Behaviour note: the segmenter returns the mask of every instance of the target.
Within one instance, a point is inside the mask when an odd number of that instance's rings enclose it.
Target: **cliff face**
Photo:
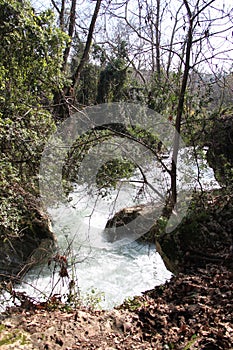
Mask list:
[[[15,196],[15,205],[19,212],[19,218],[18,222],[19,230],[17,234],[5,227],[1,223],[0,250],[0,280],[12,278],[20,278],[32,267],[43,262],[51,255],[54,250],[56,240],[51,228],[49,217],[42,210],[39,200],[34,196],[23,189],[22,187],[15,185],[13,189]]]

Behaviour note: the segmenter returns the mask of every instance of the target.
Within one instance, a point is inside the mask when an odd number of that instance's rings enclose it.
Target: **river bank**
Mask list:
[[[49,304],[34,304],[26,300],[18,307],[9,308],[1,317],[0,345],[2,350],[9,349],[67,349],[97,349],[101,350],[120,349],[138,349],[142,350],[159,349],[233,349],[233,330],[232,326],[233,308],[232,304],[233,290],[233,272],[225,268],[210,264],[204,269],[199,269],[188,274],[179,274],[164,285],[157,287],[130,301],[126,301],[122,306],[111,311],[98,311],[90,310],[81,306],[73,310],[65,310],[64,306],[55,299]]]

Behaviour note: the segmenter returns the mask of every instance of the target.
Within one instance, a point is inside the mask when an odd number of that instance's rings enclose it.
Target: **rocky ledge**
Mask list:
[[[0,240],[0,280],[11,279],[19,279],[32,267],[45,261],[54,252],[56,241],[55,237],[51,229],[50,219],[42,209],[38,198],[26,191],[22,187],[15,185],[13,189],[16,202],[15,205],[20,213],[19,226],[19,231],[17,234],[11,232],[2,225],[0,227],[1,231]]]

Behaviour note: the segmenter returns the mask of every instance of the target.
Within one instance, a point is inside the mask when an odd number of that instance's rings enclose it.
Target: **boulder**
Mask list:
[[[153,225],[159,214],[160,214],[161,208],[159,204],[150,204],[142,204],[124,208],[117,212],[113,217],[109,219],[105,227],[104,234],[108,242],[114,242],[123,239],[127,239],[131,241],[137,240],[142,241],[154,242],[154,237],[150,236],[150,229]]]

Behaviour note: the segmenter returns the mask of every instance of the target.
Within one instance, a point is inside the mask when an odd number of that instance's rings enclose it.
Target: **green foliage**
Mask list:
[[[162,143],[158,135],[155,134],[153,130],[148,129],[146,130],[140,126],[136,125],[132,127],[128,127],[127,130],[130,136],[132,136],[135,140],[139,142],[146,147],[153,150],[158,153],[162,150]]]
[[[140,307],[145,306],[146,306],[144,301],[140,300],[140,298],[139,297],[135,297],[133,298],[129,298],[125,299],[123,303],[119,308],[124,310],[126,309],[133,312],[140,308]]]
[[[7,181],[15,177],[14,182],[18,178],[25,182],[33,184],[33,175],[35,176],[38,169],[40,156],[43,149],[44,143],[47,139],[49,135],[54,129],[55,125],[49,112],[39,107],[35,107],[28,110],[27,116],[19,116],[15,119],[16,111],[12,119],[9,117],[0,119],[0,134],[1,132],[0,143],[3,166],[0,181],[7,177]]]
[[[125,179],[129,179],[133,174],[137,166],[132,159],[132,160],[127,159],[120,155],[112,160],[104,160],[105,154],[103,152],[103,165],[98,170],[97,174],[92,175],[93,163],[89,164],[92,168],[88,169],[88,163],[85,164],[85,169],[82,169],[81,175],[79,172],[80,166],[87,155],[92,152],[98,152],[98,144],[109,142],[107,141],[111,139],[114,143],[114,137],[118,137],[118,130],[122,137],[133,139],[157,152],[159,152],[163,147],[157,136],[149,130],[145,130],[137,126],[131,127],[127,127],[119,125],[115,125],[116,131],[115,135],[114,126],[104,127],[101,129],[95,129],[79,137],[75,142],[67,155],[63,170],[64,187],[67,189],[67,193],[71,190],[69,183],[75,182],[81,184],[88,181],[90,178],[91,182],[90,185],[96,184],[99,193],[103,196],[107,195],[110,189],[115,189],[120,180]],[[96,154],[96,159],[100,159],[101,155],[100,153]]]
[[[168,218],[164,216],[160,216],[157,221],[156,223],[157,227],[156,229],[156,233],[158,236],[164,233],[168,222]]]
[[[184,350],[189,350],[192,346],[197,340],[198,338],[196,334],[194,334],[191,338],[191,339],[183,349]]]
[[[78,176],[79,168],[84,158],[88,153],[92,149],[100,143],[105,141],[113,135],[111,131],[105,130],[92,130],[78,137],[67,154],[66,160],[63,169],[63,178],[65,182],[79,182],[84,180],[83,177]],[[87,170],[88,173],[88,169]]]
[[[8,160],[18,171],[19,177],[27,177],[33,175],[37,169],[39,157],[44,143],[54,126],[48,107],[53,98],[53,92],[62,87],[64,80],[61,74],[62,54],[66,38],[62,32],[55,27],[53,13],[49,10],[35,16],[33,9],[26,3],[0,0],[0,20],[2,24],[0,30],[1,47],[0,52],[0,88],[1,94],[0,105],[1,109],[0,122],[0,150],[4,161]]]
[[[62,88],[65,80],[61,72],[64,45],[67,39],[66,35],[56,27],[53,14],[50,9],[37,15],[27,2],[0,0],[0,39],[1,43],[0,50],[0,157],[1,161],[0,180],[0,186],[5,190],[1,192],[1,199],[0,222],[4,232],[12,232],[12,234],[19,234],[19,223],[22,212],[20,198],[14,191],[14,185],[17,183],[31,191],[37,192],[37,175],[41,153],[48,136],[56,128],[50,110],[50,104],[53,100],[54,92]]]
[[[18,330],[17,329],[13,331],[15,332],[7,332],[7,333],[0,341],[0,346],[8,345],[13,344],[17,342],[19,342],[20,346],[21,344],[22,346],[30,343],[25,334],[23,334]]]
[[[92,309],[96,310],[97,309],[101,309],[101,303],[104,299],[105,297],[104,292],[100,292],[97,288],[92,288],[89,292],[88,291],[82,299],[82,303],[89,308]]]
[[[97,103],[115,102],[125,100],[127,90],[125,89],[126,85],[127,73],[125,63],[122,59],[112,59],[111,62],[107,63],[105,69],[101,71],[100,75],[100,79],[98,89]]]
[[[111,55],[105,50],[104,46],[93,44],[89,60],[81,71],[79,85],[76,89],[75,93],[76,101],[80,104],[85,106],[100,103],[126,101],[136,101],[145,102],[144,89],[138,80],[133,77],[133,70],[129,67],[127,59],[128,54],[126,41],[120,40],[114,49],[114,51]],[[83,44],[78,37],[75,36],[73,46],[73,53],[70,66],[71,76],[80,62],[80,61],[84,48]]]
[[[96,183],[98,188],[101,189],[108,188],[113,187],[111,188],[116,188],[118,181],[119,181],[124,178],[129,178],[133,173],[135,169],[135,165],[133,163],[126,159],[120,158],[122,159],[116,159],[106,162],[99,170],[96,177]]]
[[[103,196],[109,193],[109,189],[115,188],[120,180],[124,178],[129,178],[133,173],[135,169],[135,164],[132,162],[120,156],[110,161],[105,160],[105,153],[103,153],[103,164],[98,170],[97,174],[92,174],[94,164],[90,163],[90,169],[88,166],[89,163],[85,164],[85,169],[82,168],[82,173],[79,172],[81,163],[90,152],[98,152],[98,144],[106,142],[114,136],[114,132],[110,130],[103,128],[103,130],[93,130],[79,137],[73,145],[67,155],[65,163],[63,167],[63,185],[68,194],[71,189],[70,184],[74,182],[81,184],[85,182],[91,186],[95,184],[99,193]],[[100,153],[96,154],[97,159],[100,159],[101,155]]]
[[[76,92],[75,93],[77,103],[82,104],[80,105],[88,106],[92,105],[96,103],[96,99],[98,88],[100,69],[98,66],[91,63],[87,63],[81,73],[79,85]]]
[[[3,112],[3,117],[7,116],[11,116],[17,112],[21,115],[27,111],[30,106],[43,102],[43,99],[52,100],[52,91],[62,87],[63,82],[60,69],[62,62],[62,53],[66,37],[60,30],[55,27],[53,13],[48,10],[36,16],[33,10],[27,3],[21,3],[18,1],[9,1],[0,0],[0,20],[2,24],[0,31],[1,48],[0,53],[1,90],[3,93],[1,100],[1,109]]]
[[[148,103],[147,101],[148,107],[154,110],[159,113],[163,113],[163,115],[171,116],[170,115],[174,116],[174,112],[178,102],[179,94],[179,87],[181,78],[179,73],[172,73],[168,76],[164,71],[159,78],[157,74],[153,75],[149,86]]]
[[[87,107],[96,103],[96,99],[98,87],[99,77],[100,71],[100,67],[92,62],[96,59],[95,53],[98,45],[94,45],[93,50],[91,50],[90,55],[94,59],[86,62],[80,74],[79,83],[75,91],[75,98],[77,103]],[[75,35],[72,41],[72,54],[70,66],[69,65],[70,71],[70,75],[72,76],[76,70],[80,62],[82,55],[84,51],[84,43],[80,39],[78,35]]]
[[[117,53],[113,56],[110,59],[100,73],[99,83],[98,88],[97,103],[115,102],[128,100],[129,98],[128,90],[129,86],[129,79],[128,68],[126,59],[127,51],[127,45],[125,41],[120,41],[117,48]]]
[[[206,141],[206,135],[212,130],[213,124],[213,120],[218,116],[218,111],[212,109],[210,105],[211,100],[210,97],[210,89],[209,84],[205,84],[200,82],[193,86],[191,85],[187,88],[185,98],[184,119],[183,123],[181,127],[182,137],[186,144],[191,146],[198,147],[198,146],[203,147]],[[201,79],[197,77],[196,80]]]
[[[214,170],[216,178],[222,186],[227,187],[231,192],[233,184],[233,120],[233,113],[231,109],[227,109],[222,111],[222,113],[212,121],[212,127],[206,136],[206,142],[209,147],[207,154],[207,159],[210,165]]]

